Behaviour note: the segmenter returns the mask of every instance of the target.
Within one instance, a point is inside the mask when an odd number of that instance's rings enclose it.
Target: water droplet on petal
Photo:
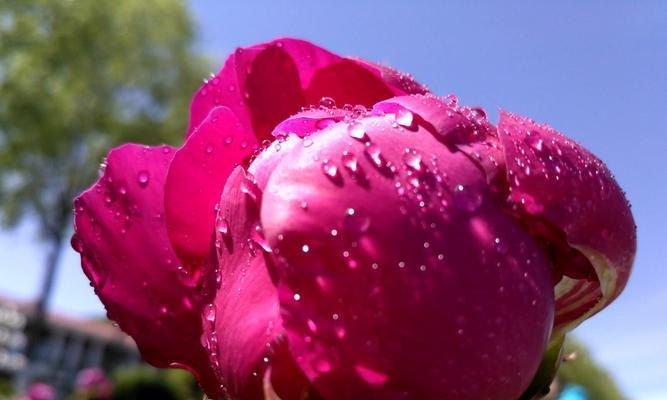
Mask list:
[[[215,304],[211,303],[206,306],[205,313],[205,317],[209,322],[214,323],[216,318],[216,309]]]
[[[409,167],[418,172],[423,170],[423,166],[422,159],[421,155],[413,149],[406,149],[403,158],[404,163]]]
[[[322,164],[322,169],[325,175],[332,180],[337,181],[339,178],[339,173],[338,168],[334,164],[329,162],[328,160],[324,160]]]
[[[213,153],[215,148],[213,144],[208,144],[205,149],[205,152],[208,156],[209,155]]]
[[[306,244],[302,245],[302,249],[301,247],[303,253],[308,253],[310,250],[310,248],[308,244]]]
[[[525,137],[524,142],[528,145],[535,150],[539,152],[543,149],[543,140],[540,135],[537,131],[531,131],[528,136]]]
[[[254,201],[258,201],[258,195],[260,192],[253,179],[246,178],[241,184],[241,191],[249,197]]]
[[[149,172],[145,170],[143,170],[138,172],[137,179],[138,182],[140,187],[144,188],[148,185],[150,178]]]
[[[385,165],[385,161],[379,146],[373,143],[368,143],[365,149],[365,153],[372,162],[377,168],[383,168]]]
[[[347,129],[349,136],[360,141],[364,142],[368,141],[368,136],[362,123],[354,121],[349,124]]]
[[[412,112],[406,109],[400,109],[396,112],[395,116],[395,120],[397,124],[405,127],[409,127],[413,125],[414,116]]]
[[[229,226],[227,221],[225,218],[217,217],[215,227],[217,231],[223,235],[228,235],[229,231]]]
[[[265,238],[264,239],[263,233],[261,228],[258,224],[253,231],[251,233],[251,240],[261,247],[264,251],[268,253],[272,252],[272,250]]]
[[[336,107],[336,103],[334,99],[330,97],[322,97],[319,102],[320,106],[327,108],[334,108]]]
[[[359,168],[357,159],[355,155],[345,150],[341,158],[342,163],[345,168],[349,170],[352,174],[356,174],[360,171]]]

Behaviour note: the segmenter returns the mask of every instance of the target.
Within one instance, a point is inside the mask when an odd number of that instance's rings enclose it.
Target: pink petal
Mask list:
[[[458,105],[458,99],[452,95],[442,98],[431,94],[394,97],[374,105],[374,112],[393,113],[401,111],[408,111],[414,114],[415,121],[423,126],[428,130],[445,145],[452,146],[463,152],[485,172],[488,181],[494,189],[504,192],[505,187],[504,155],[500,148],[495,127],[487,120],[485,112],[480,108],[471,108]]]
[[[394,399],[407,395],[412,398],[502,399],[517,398],[530,383],[542,356],[553,320],[553,292],[549,263],[538,244],[491,199],[483,171],[465,155],[442,144],[434,134],[419,124],[397,125],[395,115],[366,117],[358,121],[369,138],[366,142],[351,139],[345,122],[308,136],[313,145],[297,147],[279,163],[266,185],[261,214],[266,240],[271,244],[283,320],[292,354],[315,387],[326,398]]]
[[[582,146],[547,126],[508,112],[502,112],[500,116],[499,133],[507,162],[509,181],[512,188],[512,198],[531,219],[533,225],[540,226],[538,234],[543,236],[558,255],[555,263],[564,277],[556,287],[556,331],[568,331],[603,308],[621,293],[628,279],[636,249],[636,230],[629,206],[622,191],[605,165]]]
[[[319,108],[312,109],[300,112],[286,119],[276,126],[273,132],[273,136],[278,137],[291,133],[298,135],[300,137],[305,137],[312,133],[325,128],[335,123],[343,120],[352,113],[347,110],[336,108],[333,109]]]
[[[205,341],[214,367],[225,387],[226,392],[236,398],[249,399],[262,398],[262,376],[267,365],[272,343],[282,331],[276,288],[271,281],[264,259],[265,252],[271,252],[264,239],[259,220],[259,208],[261,204],[261,192],[251,176],[247,175],[242,167],[237,167],[229,177],[219,204],[219,210],[216,220],[214,254],[215,260],[207,271],[205,291],[208,303],[203,312],[203,320],[205,328]]]
[[[107,309],[109,318],[116,321],[123,330],[133,337],[147,361],[158,367],[177,366],[194,372],[210,397],[219,395],[217,382],[209,365],[206,353],[200,343],[202,328],[200,317],[201,300],[196,290],[181,284],[182,273],[165,229],[163,198],[166,171],[174,155],[173,149],[167,146],[155,147],[125,145],[110,151],[103,177],[75,201],[75,234],[72,239],[72,245],[81,255],[83,269]]]
[[[242,162],[257,147],[257,143],[251,132],[245,130],[234,114],[227,107],[218,107],[213,110],[176,153],[170,166],[166,181],[165,197],[166,220],[170,239],[178,256],[192,274],[192,281],[195,285],[198,274],[197,267],[204,263],[209,255],[216,212],[215,207],[228,176],[234,167]]]
[[[340,57],[308,42],[296,39],[284,38],[246,48],[238,49],[228,59],[219,73],[207,81],[196,94],[191,105],[191,118],[188,133],[189,136],[214,107],[222,105],[228,107],[236,114],[243,125],[254,132],[259,141],[269,138],[269,134],[278,123],[306,106],[319,104],[322,97],[330,97],[341,106],[347,103],[354,105],[359,104],[369,107],[376,102],[394,95],[426,92],[423,87],[398,72],[366,62]]]
[[[355,59],[359,63],[364,64],[377,74],[378,72],[381,77],[392,89],[397,94],[425,94],[429,92],[428,88],[416,81],[412,75],[399,71],[389,66],[363,60]]]

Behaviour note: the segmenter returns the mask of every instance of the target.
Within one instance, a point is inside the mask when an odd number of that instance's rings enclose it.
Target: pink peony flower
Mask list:
[[[625,196],[603,163],[581,146],[546,125],[503,111],[497,128],[488,121],[483,110],[459,105],[455,97],[438,98],[407,75],[358,59],[342,58],[304,41],[284,39],[235,51],[220,72],[199,89],[192,102],[190,124],[183,147],[125,145],[110,151],[102,178],[75,201],[74,248],[81,253],[83,268],[112,319],[135,339],[146,360],[159,367],[182,367],[194,372],[208,395],[242,399],[280,398],[449,399],[517,399],[531,383],[548,344],[558,343],[566,333],[616,299],[627,282],[636,248],[635,227]]]
[[[88,397],[100,400],[107,399],[111,399],[113,392],[113,382],[108,378],[103,370],[99,368],[86,368],[78,372],[75,384],[75,392],[78,393],[87,395]]]
[[[57,397],[55,389],[51,386],[47,384],[40,382],[36,382],[31,384],[28,388],[27,393],[23,396],[15,397],[16,400],[55,400]]]

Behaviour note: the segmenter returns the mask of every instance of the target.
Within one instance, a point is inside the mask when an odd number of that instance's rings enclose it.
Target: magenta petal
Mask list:
[[[373,108],[375,113],[411,113],[415,124],[420,124],[445,145],[453,146],[464,153],[485,172],[487,179],[494,191],[502,191],[506,188],[504,170],[504,155],[500,148],[495,127],[487,119],[483,109],[460,106],[455,96],[451,95],[445,98],[438,97],[431,94],[395,97],[376,104]]]
[[[380,76],[396,95],[405,94],[425,94],[429,92],[428,88],[416,81],[412,75],[399,71],[389,66],[363,60],[355,59],[355,61],[368,67],[372,71]]]
[[[419,125],[407,130],[391,115],[362,118],[358,121],[368,137],[366,142],[350,139],[347,124],[338,124],[309,136],[314,144],[293,149],[276,168],[265,187],[261,218],[267,239],[272,247],[282,315],[292,354],[318,391],[326,398],[396,399],[401,398],[516,399],[531,381],[546,345],[553,319],[553,293],[549,263],[538,244],[511,218],[491,200],[484,174],[467,156],[442,144],[433,134]]]
[[[568,245],[585,256],[593,271],[586,270],[586,260],[570,261],[563,272],[565,276],[556,287],[556,330],[569,330],[604,307],[620,294],[628,280],[636,248],[636,229],[628,203],[622,191],[605,165],[582,146],[547,126],[508,112],[501,112],[498,131],[505,152],[513,200],[523,208],[528,214],[547,222],[563,232]]]
[[[188,139],[182,148],[178,149],[169,168],[165,189],[165,203],[167,227],[174,249],[192,276],[193,285],[198,277],[196,268],[205,262],[209,255],[216,212],[215,207],[228,176],[234,167],[242,162],[257,146],[255,139],[251,132],[246,130],[233,113],[227,107],[216,107]]]
[[[200,343],[202,328],[200,316],[201,300],[196,290],[181,284],[179,265],[168,238],[164,218],[164,188],[166,172],[174,155],[173,149],[167,146],[155,147],[125,145],[110,151],[103,177],[75,201],[75,234],[71,241],[74,249],[80,253],[83,268],[107,310],[109,318],[117,322],[122,329],[134,338],[144,358],[157,367],[177,366],[192,370],[211,397],[219,395],[217,382],[209,365],[206,353]]]
[[[259,141],[269,138],[270,133],[278,123],[306,106],[319,104],[322,97],[330,97],[341,106],[347,103],[354,105],[359,104],[369,107],[376,102],[392,96],[426,91],[417,83],[408,84],[407,75],[369,63],[340,57],[308,42],[295,39],[286,38],[237,50],[228,59],[219,73],[207,81],[196,94],[191,105],[191,118],[188,133],[189,136],[215,106],[227,106],[236,114],[243,125],[254,132]]]
[[[265,252],[270,252],[259,224],[259,209],[261,202],[261,193],[251,176],[247,175],[242,167],[237,167],[230,175],[221,198],[215,228],[215,263],[207,270],[205,292],[209,294],[207,298],[208,305],[204,308],[203,317],[206,344],[214,367],[229,394],[234,398],[250,399],[261,398],[263,373],[268,363],[262,359],[269,356],[271,344],[282,330],[276,289],[269,276],[264,259]]]
[[[325,128],[350,116],[352,112],[347,110],[336,108],[332,109],[320,108],[315,108],[309,110],[300,112],[286,119],[276,126],[273,132],[273,136],[277,137],[284,136],[291,133],[303,137],[307,136],[312,133]]]

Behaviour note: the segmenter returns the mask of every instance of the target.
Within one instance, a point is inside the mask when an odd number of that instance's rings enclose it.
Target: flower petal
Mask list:
[[[283,159],[269,179],[262,204],[261,219],[268,242],[274,248],[272,269],[277,277],[282,316],[292,354],[315,387],[326,398],[359,398],[378,399],[409,398],[505,399],[518,397],[530,382],[538,366],[549,335],[553,314],[553,290],[548,260],[539,247],[519,225],[491,201],[484,174],[467,156],[445,146],[422,125],[404,127],[395,115],[367,117],[359,120],[369,139],[365,142],[350,139],[346,123],[339,123],[311,135],[312,146],[296,148]]]
[[[165,174],[175,152],[169,146],[155,147],[125,145],[110,151],[103,177],[75,201],[75,233],[71,244],[81,255],[83,269],[106,308],[110,319],[115,320],[124,331],[134,338],[145,360],[158,367],[177,366],[192,371],[210,396],[220,395],[217,382],[208,363],[208,358],[200,342],[202,327],[200,316],[201,300],[195,289],[181,284],[178,261],[171,247],[165,226],[163,201]]]
[[[376,102],[394,95],[425,92],[424,88],[402,74],[388,68],[362,61],[340,57],[308,42],[296,39],[284,38],[242,49],[238,49],[228,59],[219,73],[207,81],[196,94],[191,105],[191,116],[188,137],[213,108],[220,105],[229,107],[238,117],[243,125],[254,132],[259,141],[269,138],[272,130],[278,123],[306,106],[319,104],[321,97],[330,97],[340,105],[348,103],[353,105],[360,104],[369,107]]]
[[[501,112],[498,131],[508,165],[509,182],[512,188],[512,197],[534,221],[541,221],[540,233],[556,248],[556,265],[564,276],[556,287],[556,311],[555,332],[563,332],[573,329],[582,321],[599,311],[616,298],[623,289],[629,276],[636,249],[636,229],[628,203],[622,191],[605,165],[582,146],[545,125],[508,112]]]
[[[262,398],[262,375],[268,363],[262,360],[269,355],[271,344],[282,331],[276,288],[270,278],[264,259],[264,253],[270,250],[264,241],[259,223],[259,209],[261,202],[261,192],[250,175],[246,175],[242,167],[237,167],[230,175],[220,201],[215,230],[215,258],[206,274],[207,287],[203,290],[207,295],[207,303],[202,316],[205,328],[205,337],[211,360],[227,392],[232,396],[245,399]]]
[[[165,188],[165,204],[167,228],[175,251],[191,275],[194,285],[200,274],[199,268],[208,258],[212,241],[213,229],[216,213],[215,206],[219,199],[228,176],[235,166],[241,163],[258,146],[252,132],[246,130],[233,113],[227,107],[216,107],[192,134],[182,148],[178,149],[169,168]]]
[[[413,113],[416,122],[422,125],[444,144],[449,146],[453,146],[465,154],[484,171],[491,186],[494,190],[505,192],[504,155],[500,148],[495,127],[487,120],[485,111],[480,108],[472,108],[458,105],[458,100],[453,94],[443,98],[429,94],[421,95],[401,96],[386,100],[375,105],[373,111],[387,113],[395,113],[401,110]]]

